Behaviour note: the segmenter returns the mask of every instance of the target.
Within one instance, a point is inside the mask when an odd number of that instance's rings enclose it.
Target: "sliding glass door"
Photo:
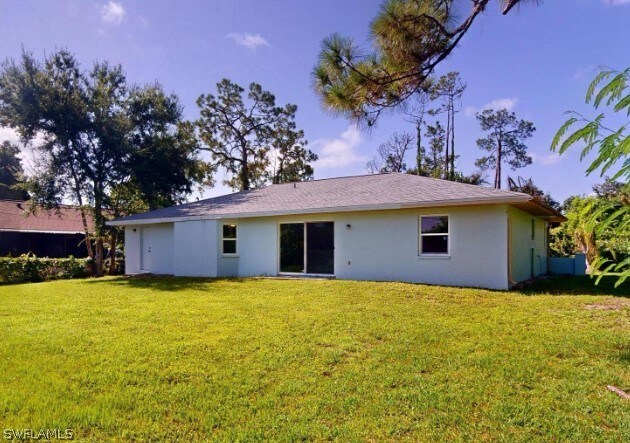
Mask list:
[[[334,274],[334,222],[317,222],[315,223],[306,223],[307,241],[307,257],[306,272],[310,274]]]
[[[306,223],[286,223],[280,224],[280,252],[279,267],[281,273],[334,274],[334,222],[308,222]]]
[[[302,223],[280,224],[280,272],[293,273],[303,273],[305,270],[305,247],[304,224]]]

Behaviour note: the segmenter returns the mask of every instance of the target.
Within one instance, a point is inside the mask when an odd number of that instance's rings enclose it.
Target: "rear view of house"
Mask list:
[[[505,289],[516,283],[547,272],[547,231],[549,223],[564,220],[558,212],[525,194],[405,174],[385,174],[339,178],[275,185],[136,215],[114,221],[109,224],[125,227],[126,273],[131,274],[146,272],[184,276],[218,276],[301,275],[326,276],[344,279],[398,281]]]

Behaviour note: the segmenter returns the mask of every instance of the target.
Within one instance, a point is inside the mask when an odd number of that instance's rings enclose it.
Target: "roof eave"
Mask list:
[[[295,215],[321,213],[356,212],[423,208],[486,205],[527,203],[529,196],[522,196],[516,195],[512,197],[464,199],[423,202],[415,202],[392,204],[366,205],[356,205],[340,207],[330,207],[290,210],[270,211],[247,213],[232,213],[208,215],[172,217],[162,217],[126,220],[124,219],[109,221],[106,225],[113,226],[129,226],[164,223],[168,223],[185,221],[208,220],[235,219],[267,217],[289,215]]]
[[[56,234],[84,234],[84,231],[66,230],[29,229],[10,229],[0,228],[0,232],[8,232],[31,233],[35,233]]]
[[[565,216],[555,209],[531,196],[527,202],[513,204],[513,206],[524,211],[550,222],[559,223],[567,221]]]

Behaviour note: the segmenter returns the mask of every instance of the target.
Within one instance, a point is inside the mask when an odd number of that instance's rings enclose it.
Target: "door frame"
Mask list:
[[[146,229],[145,227],[141,227],[140,229],[139,227],[140,245],[140,271],[143,272],[149,272],[150,274],[151,270],[150,269],[146,269],[145,256],[145,241]]]
[[[507,218],[507,269],[508,285],[510,288],[513,284],[512,273],[512,263],[513,259],[512,255],[513,251],[512,240],[513,240],[512,233],[512,218],[508,213]]]
[[[296,276],[329,277],[335,277],[334,268],[334,254],[336,242],[336,237],[334,234],[335,221],[328,219],[307,220],[286,221],[278,222],[276,231],[277,233],[277,239],[276,243],[277,249],[277,275]],[[306,224],[309,223],[333,223],[333,234],[334,238],[333,247],[333,273],[329,274],[315,273],[306,273],[307,265],[308,239]],[[302,224],[304,231],[304,252],[303,250],[304,258],[304,272],[281,272],[280,269],[281,254],[280,235],[280,226],[286,224]]]

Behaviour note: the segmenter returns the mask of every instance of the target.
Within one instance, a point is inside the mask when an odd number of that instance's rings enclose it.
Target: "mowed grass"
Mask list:
[[[247,279],[243,280],[205,280],[174,278],[114,279],[66,281],[0,287],[0,429],[72,428],[78,441],[283,441],[312,440],[366,441],[628,441],[630,437],[630,402],[607,390],[607,384],[630,390],[630,303],[627,286],[614,292],[610,284],[592,290],[591,280],[550,280],[524,292],[501,292],[405,284],[318,280]]]

